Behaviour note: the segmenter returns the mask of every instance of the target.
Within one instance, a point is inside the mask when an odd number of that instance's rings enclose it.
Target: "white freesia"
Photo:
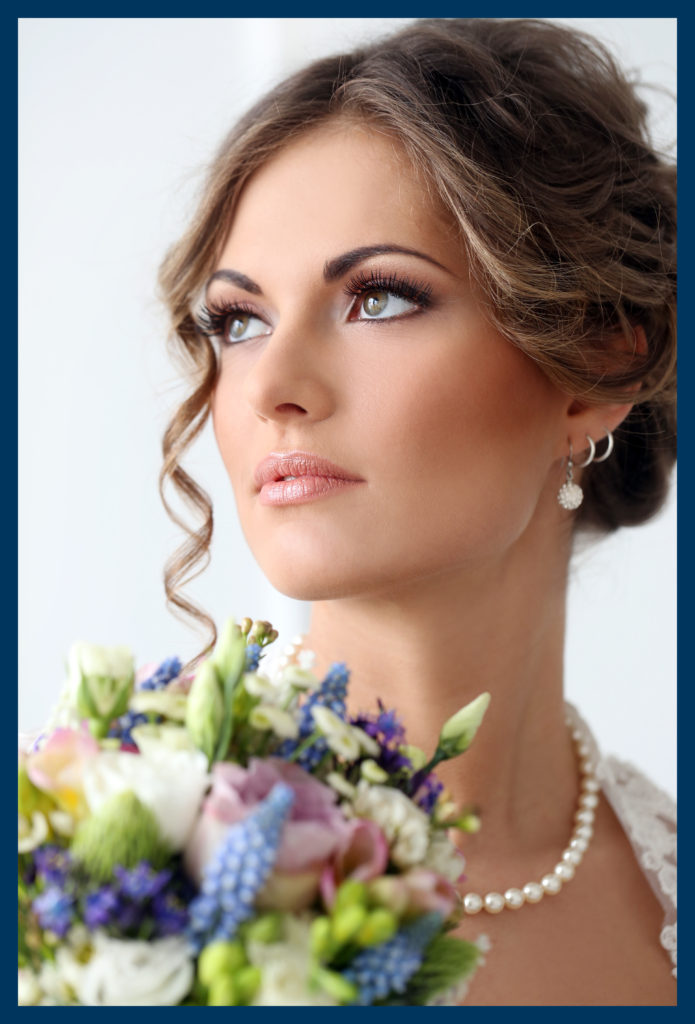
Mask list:
[[[261,704],[251,710],[248,721],[252,727],[261,730],[270,730],[278,736],[284,739],[296,739],[300,733],[297,723],[292,715],[286,711],[273,705]]]
[[[281,670],[279,674],[279,679],[283,685],[292,687],[299,690],[315,689],[319,683],[318,679],[310,669],[310,666],[304,665],[291,664]]]
[[[332,772],[327,775],[326,780],[328,785],[341,795],[351,800],[353,799],[357,791],[356,787],[345,779],[344,776],[336,772]]]
[[[457,882],[461,877],[464,867],[464,858],[454,845],[449,839],[445,831],[434,830],[430,838],[423,862],[424,866],[434,871],[453,883]]]
[[[193,959],[186,939],[181,936],[170,936],[149,941],[113,939],[102,932],[96,932],[93,937],[93,953],[87,963],[81,963],[74,957],[55,960],[63,978],[74,991],[80,1004],[90,1006],[170,1006],[179,1004],[189,991],[194,981]]]
[[[337,754],[351,761],[360,756],[360,743],[352,726],[344,721],[328,708],[318,705],[311,709],[312,716],[317,727],[323,735],[329,747]]]
[[[395,864],[400,867],[408,867],[421,864],[429,846],[429,820],[427,815],[399,790],[381,785],[371,785],[363,779],[357,785],[357,793],[353,801],[353,811],[356,816],[371,819],[379,825],[389,843],[391,856]]]
[[[188,839],[209,781],[206,756],[199,750],[173,750],[161,744],[134,756],[131,752],[105,751],[87,761],[83,776],[84,793],[91,812],[95,812],[112,797],[125,791],[132,791],[142,803],[150,809],[156,817],[162,836],[175,852],[181,850]]]
[[[24,853],[33,850],[45,841],[49,833],[48,823],[44,814],[38,811],[34,811],[30,819],[22,814],[18,814],[18,853]]]
[[[275,681],[263,674],[259,673],[246,673],[243,678],[243,684],[245,689],[250,696],[261,699],[264,703],[279,704],[288,696],[288,690],[280,685]]]
[[[284,924],[285,933],[283,942],[263,943],[251,939],[246,946],[250,963],[261,969],[261,984],[251,1005],[255,1006],[336,1006],[337,1002],[321,989],[311,991],[308,981],[312,959],[310,953],[310,922],[303,918],[287,915]]]
[[[377,757],[380,752],[380,745],[374,738],[370,736],[363,730],[356,726],[351,726],[352,733],[358,741],[362,750],[372,758]]]

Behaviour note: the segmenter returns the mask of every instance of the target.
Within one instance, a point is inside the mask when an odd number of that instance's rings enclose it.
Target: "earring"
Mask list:
[[[611,454],[613,450],[614,444],[614,439],[612,433],[606,429],[606,435],[608,443],[605,453],[601,456],[597,458],[594,458],[594,462],[598,463],[606,461]]]
[[[584,468],[588,466],[594,459],[596,448],[595,443],[589,435],[585,435],[586,439],[588,442],[590,451],[588,456],[586,460],[580,464],[577,465],[577,468]]]
[[[573,481],[573,471],[574,467],[572,446],[570,441],[567,468],[566,480],[558,492],[557,499],[560,506],[567,510],[575,510],[580,506],[583,500],[583,492],[581,487]]]

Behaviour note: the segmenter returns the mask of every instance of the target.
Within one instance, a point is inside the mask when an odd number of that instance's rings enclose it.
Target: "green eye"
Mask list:
[[[226,321],[223,338],[228,344],[248,340],[271,333],[269,326],[257,316],[250,313],[238,311],[229,315]]]

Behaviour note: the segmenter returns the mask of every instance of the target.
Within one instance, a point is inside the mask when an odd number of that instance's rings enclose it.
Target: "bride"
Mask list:
[[[563,699],[563,650],[568,562],[576,537],[645,521],[662,506],[675,456],[675,171],[650,148],[642,105],[611,58],[592,40],[564,27],[536,21],[420,21],[369,47],[316,62],[278,86],[246,115],[217,152],[196,218],[163,264],[161,279],[176,340],[190,363],[192,389],[165,432],[162,488],[171,483],[206,517],[166,570],[167,595],[175,607],[206,619],[179,590],[211,544],[212,512],[206,495],[181,467],[181,457],[210,414],[246,538],[263,572],[281,592],[314,603],[305,648],[315,652],[319,673],[334,659],[350,665],[352,710],[372,706],[376,697],[400,710],[410,742],[430,750],[443,720],[482,690],[493,699],[472,751],[440,772],[453,800],[480,806],[483,828],[467,839],[462,936],[488,935],[492,949],[465,1002],[474,1005],[667,1005],[675,1003],[675,823],[669,801],[634,769],[600,756],[585,725]]]

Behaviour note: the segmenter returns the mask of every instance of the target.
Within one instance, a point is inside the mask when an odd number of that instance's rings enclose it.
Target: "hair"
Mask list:
[[[251,108],[223,142],[211,164],[199,205],[188,231],[168,253],[160,271],[160,288],[170,311],[174,348],[183,356],[193,389],[172,417],[164,436],[160,490],[166,509],[188,537],[164,568],[168,606],[213,627],[213,621],[178,591],[207,565],[213,524],[211,500],[181,466],[181,457],[206,423],[218,372],[215,347],[196,327],[191,311],[219,256],[244,185],[258,168],[299,136],[337,118],[374,124],[399,142],[409,161],[455,224],[492,324],[525,353],[564,391],[590,403],[631,402],[634,407],[616,432],[615,452],[607,462],[587,467],[582,478],[585,499],[575,518],[576,526],[603,533],[646,521],[663,505],[676,452],[675,356],[676,312],[676,167],[656,151],[647,134],[647,107],[606,48],[590,35],[539,20],[431,19],[418,21],[376,43],[316,61],[282,82]],[[197,530],[186,525],[170,506],[164,491],[168,481],[204,522]],[[637,327],[644,331],[646,346],[638,344]]]

